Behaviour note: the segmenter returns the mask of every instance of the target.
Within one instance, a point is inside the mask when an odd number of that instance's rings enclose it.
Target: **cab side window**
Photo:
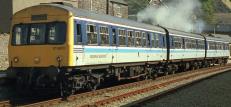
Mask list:
[[[82,29],[81,24],[76,24],[76,36],[75,45],[77,45],[78,43],[78,45],[82,44]]]

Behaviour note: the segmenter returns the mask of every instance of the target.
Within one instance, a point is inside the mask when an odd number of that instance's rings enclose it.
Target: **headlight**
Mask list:
[[[18,57],[14,57],[13,59],[14,63],[18,63],[19,62],[19,58]]]

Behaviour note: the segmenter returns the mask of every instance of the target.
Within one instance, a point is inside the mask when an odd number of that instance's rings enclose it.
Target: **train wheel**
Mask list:
[[[154,80],[158,77],[158,73],[153,73],[152,76],[153,81]]]
[[[68,76],[69,76],[65,71],[61,71],[59,75],[59,82],[60,88],[60,92],[61,98],[62,96],[65,100],[65,98],[73,93],[73,88],[71,84],[71,82],[72,81],[68,80]]]
[[[97,88],[98,84],[92,82],[88,82],[86,85],[86,89],[90,91],[95,91]]]
[[[173,69],[171,72],[171,74],[175,74],[175,70]]]
[[[170,72],[166,71],[164,73],[165,76],[169,75],[169,73]]]
[[[66,81],[64,81],[60,83],[60,85],[61,97],[65,97],[64,98],[72,94],[73,92],[71,85]]]

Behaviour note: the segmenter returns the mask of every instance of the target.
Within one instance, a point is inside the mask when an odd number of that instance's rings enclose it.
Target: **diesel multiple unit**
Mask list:
[[[13,16],[12,25],[12,30],[9,47],[9,57],[10,69],[16,79],[19,86],[29,86],[30,88],[41,87],[59,87],[63,93],[68,93],[76,91],[80,89],[95,89],[100,83],[114,80],[138,79],[154,78],[161,74],[166,75],[193,69],[211,66],[215,64],[223,64],[227,63],[229,54],[228,41],[210,36],[199,34],[188,33],[171,29],[165,28],[161,26],[154,26],[105,15],[93,13],[70,6],[61,4],[41,4],[41,5],[30,7],[18,12]]]

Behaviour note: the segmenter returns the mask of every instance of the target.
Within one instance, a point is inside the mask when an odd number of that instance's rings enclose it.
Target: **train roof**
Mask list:
[[[171,35],[175,35],[173,34],[177,35],[186,36],[197,38],[204,39],[204,38],[201,34],[191,33],[177,30],[169,28],[167,28],[170,34]]]
[[[216,35],[212,34],[204,34],[205,38],[206,36],[207,41],[216,41],[225,43],[229,43],[230,41],[230,39],[226,39],[218,36],[215,34]]]
[[[64,9],[71,12],[76,17],[84,18],[89,19],[100,21],[102,21],[110,23],[118,24],[132,27],[140,28],[150,30],[158,31],[164,33],[165,33],[164,29],[160,28],[159,27],[146,24],[137,22],[132,20],[125,19],[112,16],[99,13],[91,12],[87,10],[81,9],[79,9],[75,7],[66,5],[58,4],[49,3],[47,4],[40,4],[43,5],[52,6]]]
[[[98,21],[112,23],[118,25],[127,26],[139,29],[144,29],[146,30],[160,32],[165,33],[165,30],[159,26],[150,25],[148,24],[142,23],[135,21],[127,19],[121,18],[116,17],[99,13],[90,12],[90,11],[82,9],[79,9],[70,5],[65,4],[65,3],[58,2],[56,3],[44,3],[36,6],[51,6],[59,8],[66,10],[70,12],[76,17],[89,19]],[[181,36],[191,37],[198,38],[205,38],[202,35],[193,33],[185,32],[173,29],[167,28],[170,34]],[[221,41],[225,41],[219,38],[214,38],[215,39]],[[208,38],[212,40],[213,38],[214,37],[206,37]],[[34,6],[32,7],[37,7],[35,6]],[[29,8],[31,8],[30,6]]]
[[[160,28],[160,27],[148,24],[142,23],[132,20],[121,18],[116,17],[99,13],[90,12],[90,11],[82,9],[79,9],[75,7],[66,5],[58,4],[44,4],[47,5],[53,6],[65,9],[73,13],[75,17],[78,17],[90,19],[102,21],[112,23],[123,25],[134,27],[150,30],[158,31],[164,33],[165,33],[164,29]],[[170,34],[174,34],[178,35],[194,37],[199,38],[205,38],[199,34],[195,34],[171,29],[168,28]]]

